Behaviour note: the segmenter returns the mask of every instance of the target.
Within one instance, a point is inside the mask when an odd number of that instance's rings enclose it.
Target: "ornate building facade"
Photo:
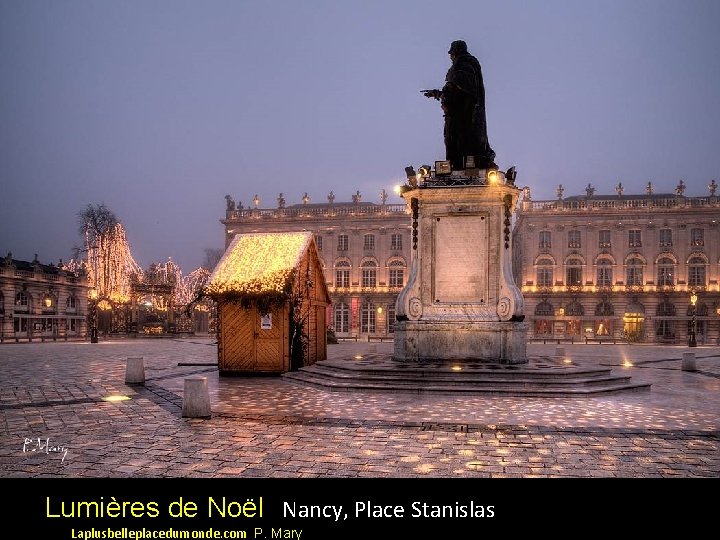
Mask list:
[[[705,197],[686,197],[682,180],[673,194],[655,194],[650,182],[644,195],[626,195],[620,183],[614,195],[595,195],[595,189],[589,184],[585,196],[563,197],[563,188],[559,185],[556,200],[534,201],[526,187],[514,229],[515,278],[524,295],[526,319],[530,322],[530,338],[571,339],[575,341],[614,339],[654,343],[689,343],[693,330],[698,344],[720,342],[720,198],[716,194],[717,185],[714,180],[708,187],[710,194]]]
[[[260,208],[260,201],[256,195],[249,209],[237,204],[227,195],[226,217],[221,222],[225,225],[226,248],[238,233],[310,231],[314,233],[332,303],[328,308],[327,321],[339,338],[391,337],[394,331],[396,297],[407,281],[410,258],[410,221],[405,204],[387,204],[388,194],[383,190],[380,194],[380,204],[363,201],[359,191],[354,194],[351,202],[335,202],[333,191],[327,195],[327,203],[311,204],[309,195],[305,194],[301,204],[287,206],[282,193],[278,198],[276,208]]]
[[[67,271],[60,262],[59,266],[42,264],[36,258],[30,262],[14,259],[10,253],[0,261],[0,341],[39,340],[53,340],[73,338],[85,338],[88,334],[88,294],[89,288],[86,275],[82,272]]]

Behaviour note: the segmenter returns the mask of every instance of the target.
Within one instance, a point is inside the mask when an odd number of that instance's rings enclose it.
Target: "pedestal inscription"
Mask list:
[[[436,303],[454,302],[458,303],[474,302],[483,304],[487,301],[488,285],[488,237],[487,228],[488,220],[486,215],[446,215],[436,217],[434,231],[434,279],[433,296]]]

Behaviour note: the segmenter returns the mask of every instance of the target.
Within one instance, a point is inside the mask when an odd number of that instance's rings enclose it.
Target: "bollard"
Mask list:
[[[695,353],[691,352],[684,352],[682,358],[682,371],[696,371],[697,369],[696,364]]]
[[[207,377],[193,376],[184,379],[184,389],[182,409],[182,416],[194,418],[211,418],[211,413]]]
[[[125,380],[125,384],[145,384],[144,360],[143,357],[129,357],[127,360]]]
[[[564,357],[565,355],[565,348],[563,347],[557,347],[556,350],[555,356]]]

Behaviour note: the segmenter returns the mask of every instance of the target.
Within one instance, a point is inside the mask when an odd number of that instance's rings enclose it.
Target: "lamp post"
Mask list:
[[[690,332],[688,346],[691,347],[697,347],[696,336],[696,305],[698,298],[697,294],[693,291],[690,297],[690,301],[692,309],[692,314]]]
[[[98,292],[96,288],[92,288],[89,293],[90,305],[91,324],[90,343],[98,343],[97,316],[97,306]]]

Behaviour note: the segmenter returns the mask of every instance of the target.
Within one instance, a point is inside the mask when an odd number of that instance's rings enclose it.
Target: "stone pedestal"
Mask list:
[[[503,173],[480,171],[472,177],[455,172],[448,178],[432,178],[402,193],[412,215],[412,257],[408,282],[398,298],[396,309],[397,322],[394,343],[394,359],[401,361],[450,360],[482,360],[513,364],[527,363],[526,346],[528,325],[524,321],[522,296],[513,279],[512,268],[511,220],[518,200],[519,189],[506,183]]]

